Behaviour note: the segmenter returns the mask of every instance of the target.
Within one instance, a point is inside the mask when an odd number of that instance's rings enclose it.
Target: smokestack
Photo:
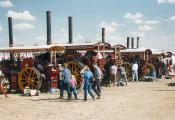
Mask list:
[[[105,28],[102,28],[102,42],[105,42]]]
[[[8,21],[9,31],[9,47],[13,47],[13,34],[12,21],[12,17],[8,17]],[[13,53],[10,53],[10,60],[12,60],[14,55]]]
[[[130,47],[130,37],[127,37],[127,49],[131,48]]]
[[[13,47],[13,35],[12,22],[12,17],[8,17],[8,21],[9,31],[9,47]]]
[[[47,26],[47,45],[48,45],[52,44],[51,37],[51,12],[49,11],[46,12],[47,16],[46,14]]]
[[[69,16],[68,18],[68,22],[69,34],[69,44],[72,44],[73,43],[73,39],[72,28],[72,17]]]
[[[134,37],[132,37],[131,40],[131,48],[134,49]]]
[[[137,48],[139,48],[140,37],[137,37]]]

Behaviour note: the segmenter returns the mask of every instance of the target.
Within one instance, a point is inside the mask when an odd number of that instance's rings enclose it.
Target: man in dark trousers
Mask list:
[[[97,99],[100,99],[101,97],[101,83],[103,75],[102,71],[101,70],[98,66],[97,63],[93,63],[94,74],[95,80],[93,85],[92,86],[92,87],[94,91],[97,95],[98,96]]]
[[[126,86],[127,86],[127,78],[126,74],[125,69],[122,65],[119,65],[118,68],[118,74],[119,76],[118,85],[119,87],[121,83],[123,85]],[[125,84],[124,83],[125,81]]]
[[[72,75],[70,70],[67,68],[67,64],[65,62],[63,65],[62,75],[63,73],[64,80],[63,78],[64,88],[66,88],[68,96],[68,99],[72,99],[71,98],[70,85],[69,84],[71,79],[71,75]],[[61,99],[62,97],[63,99],[64,91],[61,91],[60,95]]]
[[[59,80],[58,81],[60,92],[60,99],[63,99],[63,94],[62,94],[64,90],[64,80],[63,82],[64,78],[63,73],[63,68],[61,64],[58,64],[58,68],[59,72],[58,77]]]

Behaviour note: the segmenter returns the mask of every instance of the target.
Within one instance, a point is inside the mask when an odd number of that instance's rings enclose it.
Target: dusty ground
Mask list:
[[[49,93],[41,94],[40,96],[28,97],[21,96],[18,94],[8,95],[8,98],[6,98],[2,95],[0,95],[0,120],[175,120],[175,80],[160,80],[157,82],[149,82],[129,83],[127,87],[113,87],[109,88],[103,87],[102,90],[103,94],[102,99],[93,101],[89,96],[88,102],[83,102],[82,95],[79,95],[80,100],[75,101],[75,100],[70,101],[57,99],[59,95]]]

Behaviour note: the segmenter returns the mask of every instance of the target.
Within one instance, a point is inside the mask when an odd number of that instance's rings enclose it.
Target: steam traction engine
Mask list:
[[[137,37],[137,48],[134,47],[134,38],[131,38],[131,47],[130,46],[130,39],[128,36],[127,39],[127,47],[124,46],[119,44],[112,47],[115,49],[115,52],[111,54],[112,58],[112,59],[116,60],[117,65],[118,64],[121,64],[125,69],[128,81],[132,80],[132,64],[135,62],[137,62],[139,66],[139,76],[140,80],[144,78],[142,77],[145,76],[152,72],[155,68],[153,63],[152,62],[152,51],[150,49],[140,48],[139,47],[139,37]]]
[[[13,51],[14,54],[31,53],[32,55],[32,57],[27,57],[17,61],[13,59],[14,60],[5,60],[1,61],[1,69],[3,73],[6,77],[10,84],[10,86],[7,91],[9,91],[12,89],[17,91],[19,88],[22,92],[23,91],[25,87],[29,87],[32,89],[40,89],[47,90],[51,87],[57,88],[57,79],[58,69],[57,71],[54,65],[56,65],[56,60],[53,59],[54,58],[56,59],[56,55],[55,57],[57,51],[63,51],[64,49],[64,47],[58,46],[54,46],[50,45],[48,46],[38,46],[27,48],[28,47],[20,48],[13,48],[1,49],[0,52],[3,53],[8,53]],[[40,58],[43,69],[46,72],[40,71],[39,68],[38,70],[34,61],[37,61],[39,57],[35,57],[38,55],[37,54],[38,54],[44,53],[45,58],[44,56]]]
[[[100,53],[105,53],[105,50],[111,50],[111,45],[107,43],[103,42],[99,42],[97,43],[79,44],[72,44],[64,45],[66,50],[64,54],[61,56],[62,60],[62,63],[66,62],[68,65],[68,67],[71,71],[74,76],[75,74],[75,76],[77,80],[77,88],[79,88],[81,86],[82,82],[82,80],[80,72],[82,69],[84,64],[85,65],[91,66],[93,62],[97,62],[97,63],[102,70],[104,70],[104,65],[106,64],[106,60],[104,58],[103,54]]]

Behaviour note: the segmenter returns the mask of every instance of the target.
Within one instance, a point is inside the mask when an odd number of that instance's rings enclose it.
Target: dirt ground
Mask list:
[[[0,95],[0,120],[175,120],[175,80],[171,79],[172,80],[160,80],[157,82],[149,82],[129,83],[127,87],[102,87],[102,99],[93,101],[89,96],[88,101],[84,103],[82,93],[79,94],[79,100],[75,100],[67,101],[65,95],[65,100],[58,99],[58,93],[43,93],[39,96],[26,97],[18,94],[10,94],[7,99],[2,95]]]

